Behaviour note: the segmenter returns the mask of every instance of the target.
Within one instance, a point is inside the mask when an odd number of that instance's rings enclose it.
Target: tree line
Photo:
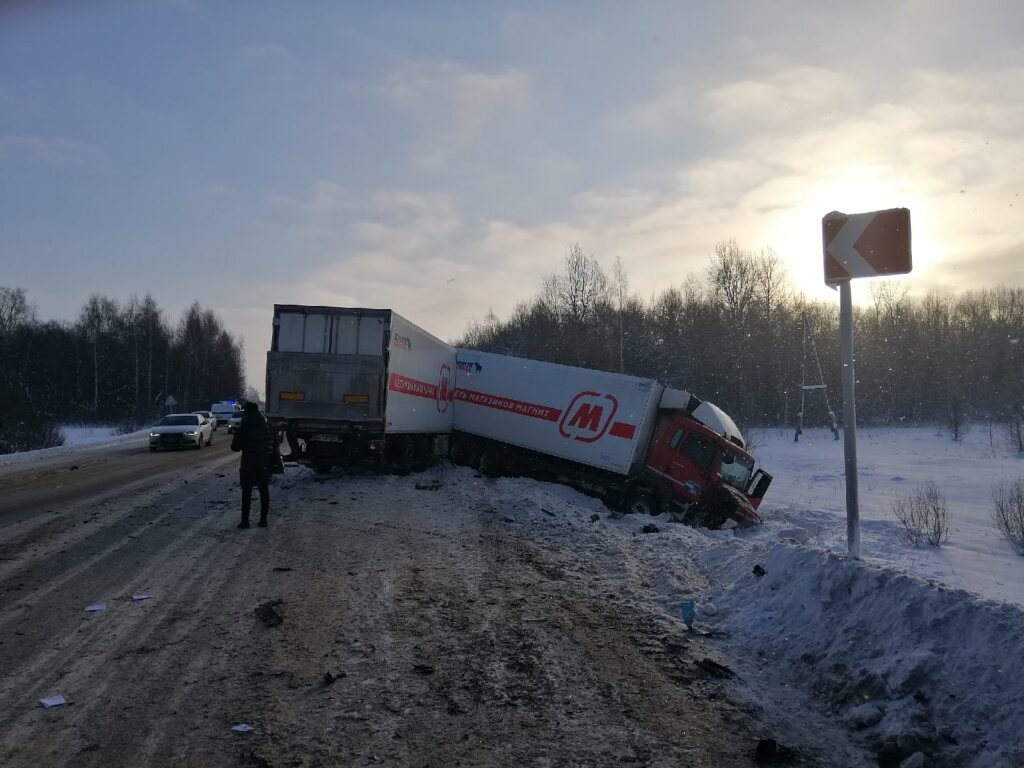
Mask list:
[[[460,344],[481,350],[649,377],[716,403],[745,426],[795,426],[803,397],[805,426],[827,425],[829,407],[841,418],[838,304],[811,300],[794,290],[779,257],[769,249],[753,252],[727,240],[717,245],[704,275],[693,275],[644,301],[630,290],[627,272],[617,259],[609,273],[577,244],[567,250],[563,271],[544,277],[536,296],[519,304],[505,320],[492,315],[471,325]],[[888,279],[872,281],[871,304],[854,308],[858,422],[878,425],[935,423],[948,425],[957,439],[972,420],[1021,423],[1024,400],[1024,287],[999,287],[955,293],[934,291],[920,297],[911,296],[906,284]],[[823,389],[801,390],[811,384],[825,384]]]
[[[41,321],[23,288],[0,287],[0,453],[60,444],[58,422],[105,422],[136,426],[149,422],[162,411],[169,395],[177,402],[176,410],[208,409],[212,402],[242,396],[245,382],[242,349],[214,312],[194,303],[172,324],[149,294],[140,300],[134,295],[125,303],[100,295],[90,296],[74,322]]]

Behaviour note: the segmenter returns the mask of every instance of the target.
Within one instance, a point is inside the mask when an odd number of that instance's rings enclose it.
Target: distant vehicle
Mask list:
[[[211,430],[214,431],[218,428],[219,422],[217,417],[210,411],[193,411],[207,419],[210,423]]]
[[[243,415],[243,411],[240,410],[231,414],[227,422],[227,431],[231,433],[235,432],[242,420]]]
[[[210,410],[217,420],[218,425],[227,425],[231,416],[242,411],[242,407],[237,401],[231,400],[227,400],[211,404]]]
[[[192,447],[199,449],[212,443],[212,430],[209,420],[197,413],[167,414],[149,433],[149,450],[154,452],[161,448],[169,448]]]

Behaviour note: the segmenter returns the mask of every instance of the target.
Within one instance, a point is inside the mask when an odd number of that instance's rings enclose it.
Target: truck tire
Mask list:
[[[713,529],[718,529],[728,520],[733,509],[735,502],[728,492],[712,486],[706,488],[700,499],[699,503],[694,507],[689,515],[693,525]]]
[[[452,463],[458,466],[466,466],[474,468],[478,468],[479,464],[479,452],[475,442],[472,438],[462,436],[453,438],[453,440],[450,450],[450,456]]]
[[[654,516],[660,514],[660,504],[655,496],[646,491],[637,491],[630,495],[625,511],[634,514],[644,514],[650,516]]]
[[[484,476],[493,478],[503,476],[507,471],[507,456],[504,448],[497,446],[487,446],[483,450],[480,456],[479,469]]]
[[[414,458],[412,466],[413,471],[417,472],[421,472],[434,464],[434,437],[430,435],[425,435],[414,439]]]
[[[389,462],[391,470],[394,474],[401,476],[409,475],[412,471],[415,459],[415,446],[413,440],[408,437],[400,436],[392,439],[388,446]]]

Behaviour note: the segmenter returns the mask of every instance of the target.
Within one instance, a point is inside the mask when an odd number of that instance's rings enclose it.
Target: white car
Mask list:
[[[210,421],[200,414],[194,413],[165,415],[158,424],[151,429],[149,436],[149,451],[155,451],[159,448],[168,448],[191,447],[200,449],[205,445],[210,445],[212,441],[212,431]]]
[[[210,423],[211,431],[216,431],[219,425],[218,419],[216,415],[210,411],[194,411],[194,413],[198,414],[206,418]]]
[[[236,431],[242,420],[243,416],[243,411],[239,411],[231,415],[227,423],[228,424],[227,429],[230,434]]]

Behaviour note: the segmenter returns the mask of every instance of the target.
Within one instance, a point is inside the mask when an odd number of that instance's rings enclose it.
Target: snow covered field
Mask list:
[[[756,705],[782,722],[816,699],[831,719],[846,723],[883,765],[975,766],[1020,766],[1024,758],[1024,562],[999,535],[991,521],[991,483],[1024,473],[1024,462],[978,427],[957,444],[936,428],[862,429],[858,434],[863,560],[846,557],[843,446],[826,431],[807,430],[796,444],[791,430],[759,432],[755,451],[775,479],[762,508],[767,524],[747,532],[697,530],[657,517],[617,516],[598,501],[561,486],[522,478],[487,480],[464,468],[436,467],[437,493],[422,493],[422,502],[408,512],[422,525],[444,525],[452,507],[467,498],[485,498],[520,535],[529,536],[563,572],[594,586],[605,599],[648,618],[669,637],[688,635],[680,610],[686,601],[696,604],[695,629],[731,651],[735,674]],[[946,497],[952,517],[952,537],[943,548],[906,546],[890,510],[891,498],[931,478]],[[313,473],[290,465],[289,483],[314,483]],[[58,451],[90,450],[90,444],[35,452],[41,458]],[[394,479],[378,479],[373,486],[384,496]],[[836,765],[856,764],[837,755]]]
[[[978,426],[968,432],[961,442],[955,442],[942,429],[918,427],[859,429],[857,441],[862,553],[868,562],[887,566],[992,599],[1024,605],[1024,561],[1000,535],[992,521],[992,487],[995,482],[1024,475],[1024,458],[1008,451],[999,430]],[[806,430],[796,444],[791,430],[762,431],[753,437],[760,462],[776,476],[762,509],[770,522],[765,531],[778,535],[790,530],[802,538],[805,532],[811,546],[839,553],[846,553],[846,507],[843,442],[834,440],[829,430]],[[907,493],[931,479],[946,498],[952,520],[950,541],[942,547],[911,547],[900,540],[900,528],[890,509],[894,494]]]

